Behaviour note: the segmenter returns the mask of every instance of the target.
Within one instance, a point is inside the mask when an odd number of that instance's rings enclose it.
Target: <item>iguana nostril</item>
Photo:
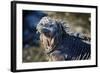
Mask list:
[[[44,33],[49,33],[50,31],[51,30],[45,29],[40,30]]]

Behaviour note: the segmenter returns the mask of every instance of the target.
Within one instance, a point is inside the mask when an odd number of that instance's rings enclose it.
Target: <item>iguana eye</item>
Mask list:
[[[43,25],[43,23],[40,24]]]

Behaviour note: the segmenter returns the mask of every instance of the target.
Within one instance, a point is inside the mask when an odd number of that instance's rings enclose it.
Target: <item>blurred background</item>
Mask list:
[[[48,16],[55,19],[60,20],[65,22],[66,26],[68,25],[70,27],[70,31],[74,33],[75,32],[79,33],[83,33],[86,36],[91,38],[91,14],[89,13],[82,13],[66,12],[60,12],[44,11],[35,11],[27,10],[23,10],[23,48],[22,55],[23,53],[22,57],[23,55],[22,59],[24,63],[33,62],[43,62],[47,61],[44,53],[43,52],[43,48],[40,42],[39,37],[39,35],[41,34],[37,33],[36,27],[39,22],[40,21],[42,17],[47,16]]]

